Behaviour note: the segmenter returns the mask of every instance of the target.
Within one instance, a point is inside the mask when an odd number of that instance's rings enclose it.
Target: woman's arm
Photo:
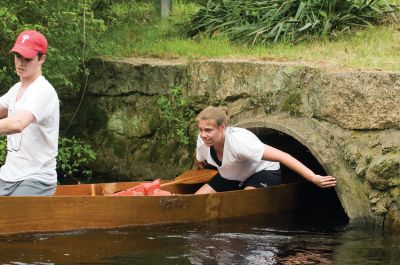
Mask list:
[[[287,153],[273,147],[265,145],[262,160],[266,160],[279,162],[302,176],[309,181],[322,188],[328,188],[336,186],[336,178],[332,176],[323,176],[317,175],[307,167],[299,161]]]

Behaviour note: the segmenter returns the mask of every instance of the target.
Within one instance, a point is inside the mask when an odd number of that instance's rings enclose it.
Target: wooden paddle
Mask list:
[[[214,176],[219,172],[217,170],[209,169],[194,169],[192,170],[188,170],[183,173],[175,178],[174,181],[162,184],[159,186],[162,187],[178,184],[198,184],[208,182]]]
[[[167,186],[177,184],[199,184],[207,182],[214,176],[219,172],[217,170],[207,169],[194,169],[192,170],[188,170],[183,173],[175,178],[174,181],[168,182],[160,185],[161,188]],[[104,196],[108,196],[113,194],[119,191],[120,190],[116,190],[116,183],[107,183],[103,184],[103,194]],[[95,196],[94,186],[91,187],[92,191],[90,195]]]

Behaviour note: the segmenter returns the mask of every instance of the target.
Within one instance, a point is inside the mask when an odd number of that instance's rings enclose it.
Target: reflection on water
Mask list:
[[[299,264],[400,264],[400,239],[396,236],[384,235],[383,233],[365,228],[348,226],[345,220],[335,220],[334,215],[280,215],[271,216],[257,216],[208,223],[162,226],[135,227],[120,229],[70,232],[66,233],[30,234],[0,237],[0,264],[158,264]]]

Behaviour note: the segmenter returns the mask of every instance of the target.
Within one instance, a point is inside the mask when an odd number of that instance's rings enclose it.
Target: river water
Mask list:
[[[281,214],[265,216],[255,216],[244,218],[193,224],[136,227],[104,230],[87,230],[59,233],[26,234],[0,237],[0,264],[120,264],[124,265],[139,264],[281,264],[400,264],[400,240],[398,236],[386,235],[382,232],[364,227],[348,225],[344,218],[337,218],[336,214],[317,213],[309,214],[299,213],[297,214]]]

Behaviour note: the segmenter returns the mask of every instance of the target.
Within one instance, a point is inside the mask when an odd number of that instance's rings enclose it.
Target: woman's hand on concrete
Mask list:
[[[335,177],[331,176],[327,176],[315,175],[312,180],[312,182],[316,185],[321,188],[328,188],[335,187],[337,182]]]

